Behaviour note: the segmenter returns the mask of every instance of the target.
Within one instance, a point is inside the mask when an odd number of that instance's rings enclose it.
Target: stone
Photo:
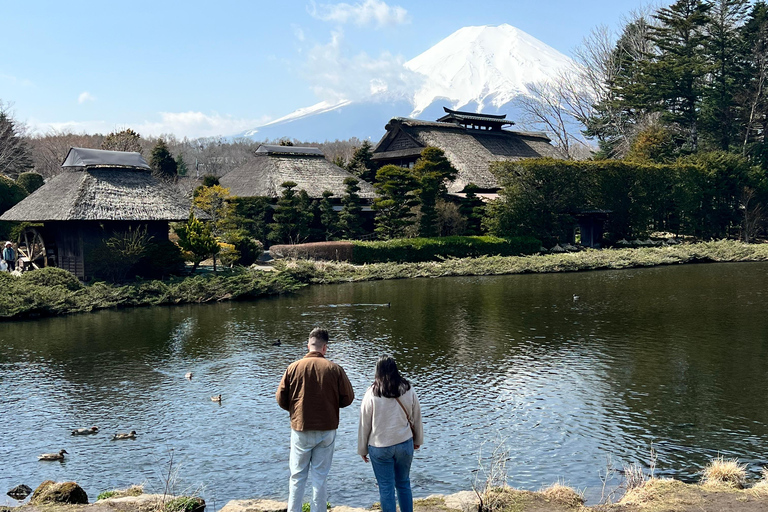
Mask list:
[[[28,486],[24,484],[20,484],[11,489],[7,493],[7,495],[19,501],[23,500],[32,493],[32,489]]]
[[[219,512],[287,512],[287,502],[283,502],[266,499],[254,499],[250,500],[233,500],[227,503]]]
[[[29,504],[37,505],[54,503],[71,504],[88,504],[88,497],[85,491],[79,485],[74,482],[56,482],[48,480],[40,484],[34,492]]]
[[[477,495],[474,491],[463,491],[449,495],[443,497],[445,506],[450,509],[460,510],[463,512],[475,512],[478,510],[479,502]]]
[[[372,512],[368,509],[362,508],[358,508],[346,506],[336,506],[331,508],[329,512]]]

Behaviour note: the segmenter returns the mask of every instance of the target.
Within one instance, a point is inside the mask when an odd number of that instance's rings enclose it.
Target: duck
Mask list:
[[[214,402],[219,402],[219,404],[222,400],[222,395],[220,394],[216,395],[211,396],[211,400]]]
[[[94,434],[98,433],[100,427],[94,426],[90,428],[81,428],[73,430],[72,429],[71,435],[87,435]]]
[[[193,373],[192,372],[188,372],[185,374],[185,378],[188,380],[191,380],[193,375]]]
[[[273,346],[281,346],[281,340],[279,339],[276,340],[278,341],[273,342],[272,345]]]
[[[112,440],[120,440],[131,439],[135,439],[137,434],[136,431],[131,430],[130,433],[117,433],[113,435]]]
[[[57,453],[50,453],[42,454],[38,456],[38,460],[43,461],[64,461],[64,455],[69,453],[66,450],[62,449]]]

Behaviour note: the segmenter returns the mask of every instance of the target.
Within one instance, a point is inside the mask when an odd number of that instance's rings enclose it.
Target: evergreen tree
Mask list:
[[[164,140],[160,138],[151,151],[150,166],[155,176],[166,181],[173,181],[177,175],[177,162],[172,156]]]
[[[298,186],[295,182],[287,181],[281,184],[283,191],[274,210],[273,217],[273,223],[269,224],[270,231],[267,238],[276,243],[282,243],[295,244],[303,242],[309,236],[309,228],[313,213],[301,207],[306,194],[297,194],[294,188]]]
[[[205,223],[196,218],[191,211],[188,221],[184,224],[176,226],[175,231],[179,239],[178,244],[188,255],[193,263],[193,271],[196,270],[200,262],[211,256],[215,256],[218,252],[220,247],[216,239],[212,234],[210,224]]]
[[[181,153],[176,156],[175,163],[176,161],[177,175],[180,176],[187,176],[188,172],[188,167]]]
[[[106,150],[118,151],[135,152],[142,153],[141,141],[141,136],[133,130],[129,128],[124,130],[110,133],[106,136],[101,145],[101,149]]]
[[[389,239],[403,237],[407,228],[414,224],[412,208],[420,203],[413,192],[419,184],[409,169],[393,165],[385,165],[377,171],[375,186],[378,196],[374,199],[373,208],[376,212],[375,230],[383,239]]]
[[[482,235],[482,229],[481,225],[484,212],[484,203],[476,194],[479,189],[477,185],[470,183],[464,189],[465,197],[460,200],[459,211],[467,220],[466,235]]]
[[[22,187],[30,194],[45,184],[43,176],[37,173],[33,172],[24,172],[19,175],[16,181],[16,183]]]
[[[419,198],[421,214],[419,224],[419,237],[433,237],[438,235],[436,204],[438,198],[444,197],[447,192],[446,187],[446,182],[455,179],[457,171],[446,157],[441,149],[429,146],[424,149],[412,172],[418,182],[418,188],[416,192]]]
[[[351,159],[347,167],[349,171],[363,180],[372,183],[375,178],[375,165],[372,159],[373,155],[371,142],[364,140],[360,147],[355,150]]]
[[[27,143],[22,137],[22,127],[13,119],[7,107],[0,101],[0,175],[4,175],[15,179],[22,173],[27,172],[32,170],[34,166]]]
[[[339,228],[344,238],[351,239],[356,238],[363,234],[362,225],[362,202],[358,193],[360,189],[358,185],[359,180],[348,176],[343,182],[345,186],[345,192],[341,199],[342,208],[339,214]]]
[[[335,239],[340,230],[339,223],[339,214],[334,210],[334,206],[331,200],[333,193],[329,190],[324,191],[318,207],[320,220],[324,232],[325,240],[327,241]]]
[[[743,155],[749,154],[765,168],[768,168],[768,152],[764,151],[766,131],[768,127],[768,5],[761,1],[754,5],[745,24],[740,31],[746,52],[745,62],[746,76],[740,96],[743,125],[741,126],[740,143]]]

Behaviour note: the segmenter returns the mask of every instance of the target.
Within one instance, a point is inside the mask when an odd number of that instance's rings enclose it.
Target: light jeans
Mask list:
[[[333,457],[336,430],[320,431],[307,431],[301,432],[292,430],[291,437],[291,448],[289,462],[290,473],[289,488],[288,512],[301,512],[305,485],[311,468],[311,483],[313,491],[310,507],[310,512],[326,512],[327,496],[327,488],[326,481],[331,465]]]
[[[397,500],[400,506],[400,512],[413,512],[413,502],[410,484],[410,469],[414,453],[413,439],[388,447],[380,447],[368,446],[370,460],[379,488],[381,512],[396,512],[395,492],[397,489]]]

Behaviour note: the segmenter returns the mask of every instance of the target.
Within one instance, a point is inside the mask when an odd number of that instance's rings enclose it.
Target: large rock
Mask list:
[[[79,485],[74,482],[56,482],[48,480],[40,484],[33,494],[30,503],[36,505],[56,503],[67,504],[88,504],[88,497],[85,491]]]
[[[254,499],[250,500],[233,500],[227,503],[219,512],[287,512],[287,502],[283,502],[266,499]]]
[[[32,493],[32,489],[28,486],[24,484],[20,484],[11,489],[7,493],[7,495],[19,501],[23,500]]]
[[[131,512],[155,512],[159,510],[169,510],[175,512],[180,512],[182,504],[184,512],[202,512],[205,507],[205,501],[198,497],[188,497],[157,494],[139,494],[141,495],[125,496],[104,499],[97,502],[109,506],[111,510]]]

